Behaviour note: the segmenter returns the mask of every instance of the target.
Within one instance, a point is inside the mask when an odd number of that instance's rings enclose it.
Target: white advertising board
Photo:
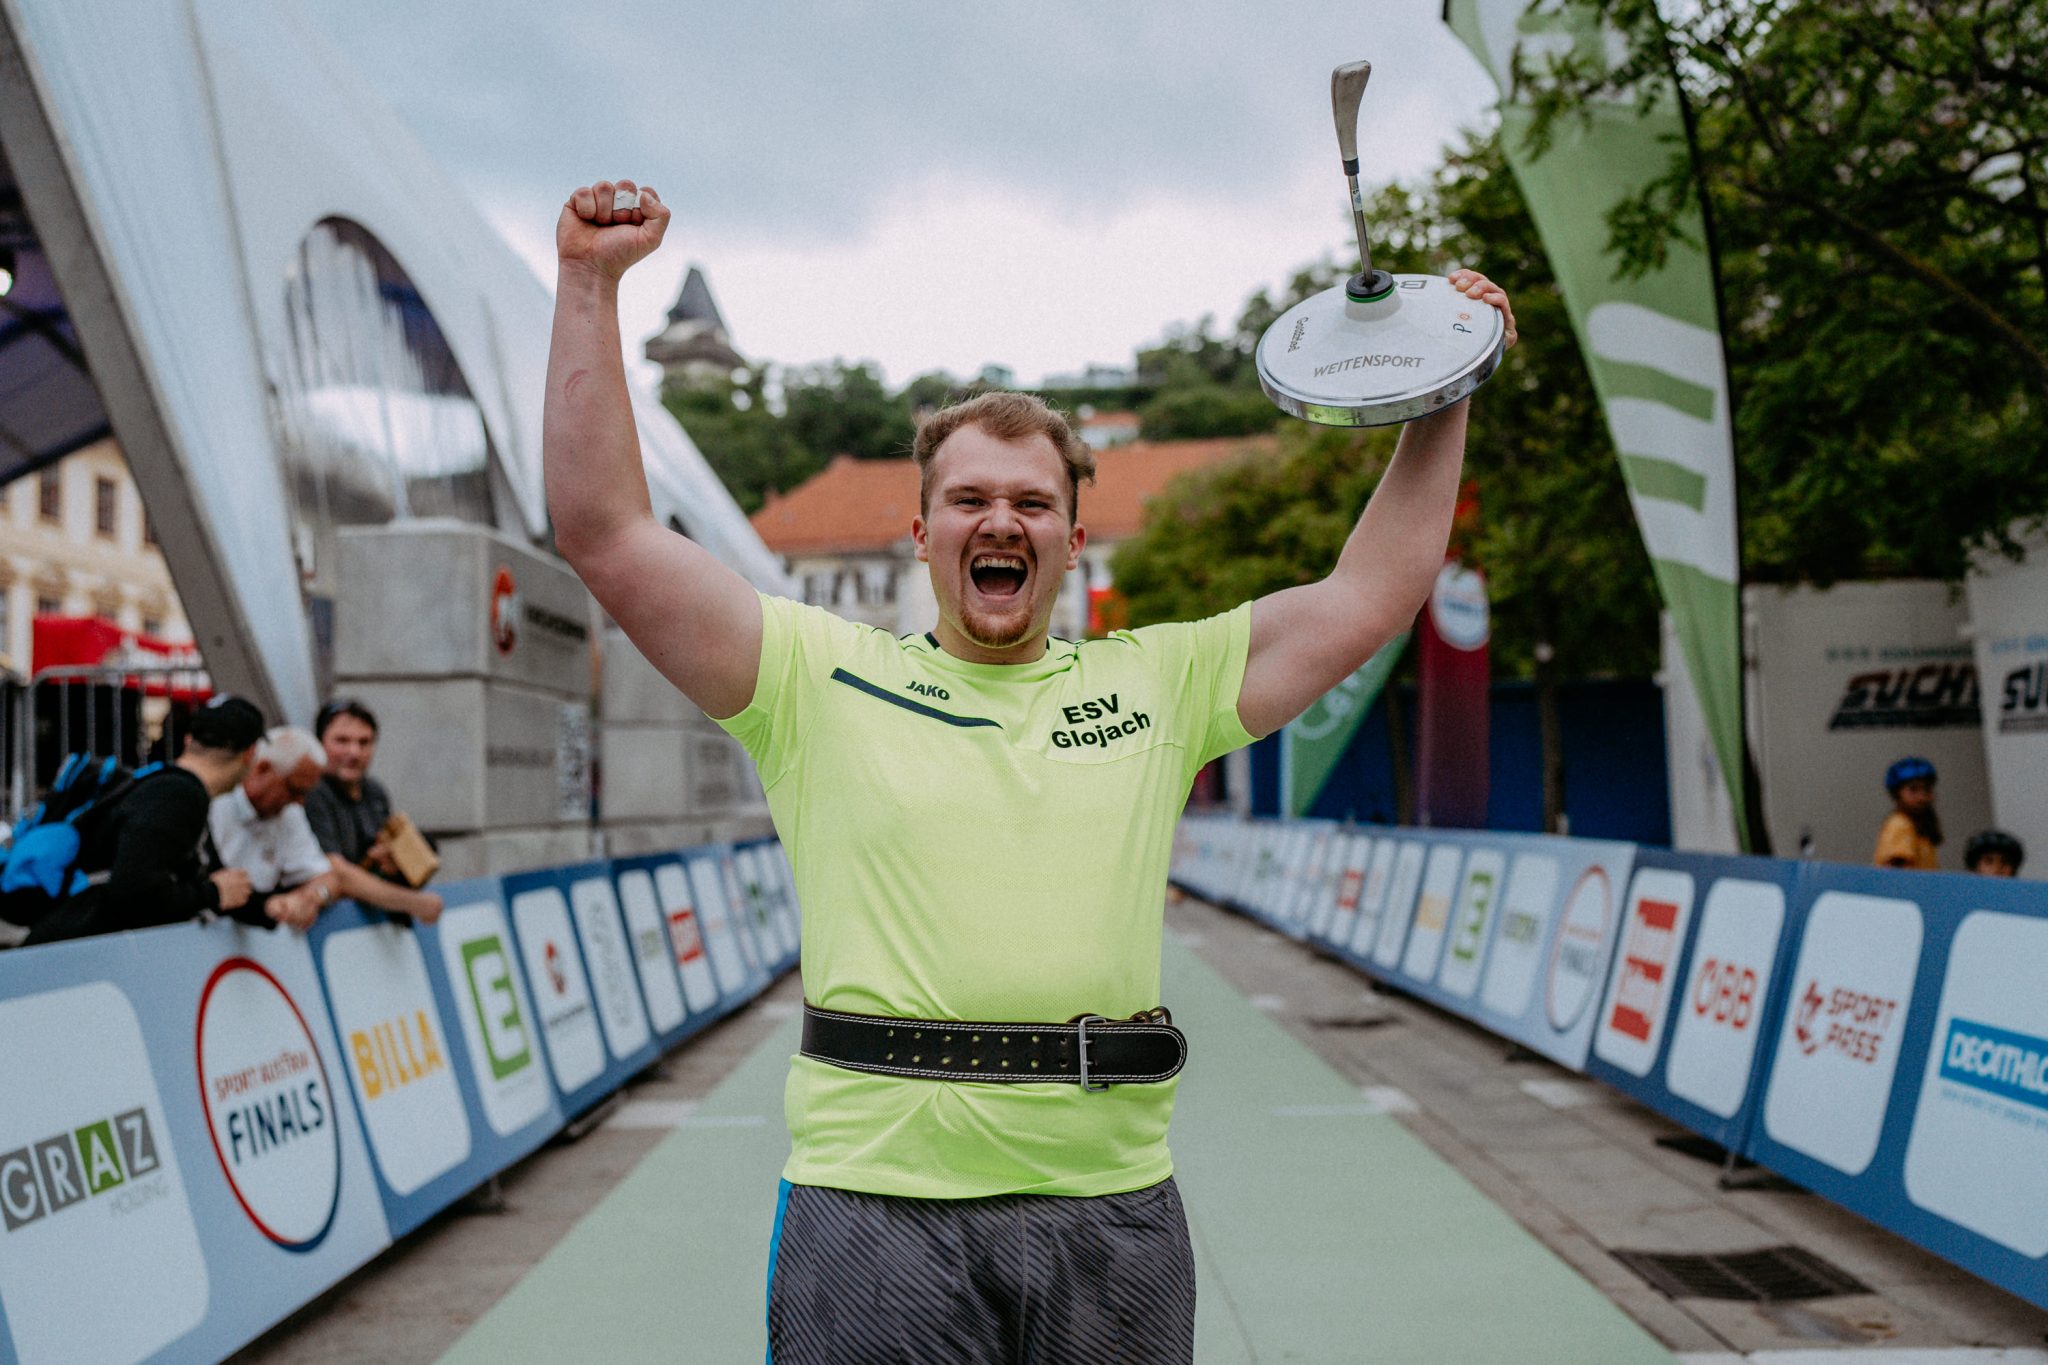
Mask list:
[[[2018,837],[2031,855],[2022,868],[2022,876],[2048,879],[2048,802],[2040,798],[2048,789],[2048,548],[2035,541],[2025,562],[2015,564],[1999,556],[1988,556],[1966,580],[1967,601],[1974,634],[1976,664],[1983,683],[1983,747],[1987,758],[1993,823]],[[1949,818],[1945,788],[1941,808]],[[1953,829],[1974,827],[1951,821]]]
[[[510,1136],[549,1112],[552,1097],[534,1028],[535,1012],[513,958],[512,937],[500,904],[494,897],[446,908],[437,928],[463,1037],[486,1122],[501,1136]]]
[[[701,922],[683,865],[672,862],[656,865],[652,879],[655,895],[668,927],[670,945],[687,1004],[692,1013],[706,1012],[717,1005],[721,992],[710,963]],[[621,884],[624,889],[647,875],[643,870],[622,875]]]
[[[649,1026],[635,982],[635,970],[624,937],[617,900],[609,874],[603,871],[571,881],[570,898],[574,919],[590,975],[606,1044],[613,1058],[625,1058],[651,1041]]]
[[[322,944],[322,964],[344,1060],[374,1156],[387,1184],[399,1194],[410,1194],[468,1157],[472,1146],[469,1123],[440,1026],[423,955],[409,926],[379,924],[333,932]]]
[[[1470,998],[1478,988],[1496,908],[1500,900],[1506,864],[1505,854],[1498,849],[1478,848],[1471,853],[1460,882],[1457,902],[1452,917],[1450,935],[1437,985],[1455,997]]]
[[[512,898],[511,911],[527,976],[534,986],[537,1012],[558,1087],[567,1093],[597,1078],[605,1066],[604,1049],[564,897],[555,886],[538,886],[520,892]]]
[[[1529,1010],[1544,961],[1544,948],[1557,906],[1561,871],[1558,859],[1548,853],[1520,852],[1512,862],[1502,908],[1497,940],[1483,975],[1481,1002],[1484,1009],[1505,1017],[1522,1018]]]
[[[1458,888],[1458,874],[1463,855],[1462,849],[1452,844],[1438,844],[1430,850],[1401,967],[1403,973],[1418,981],[1427,982],[1434,978],[1448,928],[1450,911]]]
[[[1374,841],[1365,834],[1352,834],[1343,839],[1341,855],[1335,860],[1330,920],[1326,936],[1331,943],[1348,947],[1356,933],[1366,869],[1370,860]]]
[[[1368,838],[1359,836],[1365,859],[1362,881],[1356,891],[1357,899],[1356,923],[1348,938],[1352,952],[1358,957],[1368,957],[1373,950],[1386,914],[1390,881],[1398,843],[1390,838]]]
[[[1638,1077],[1647,1077],[1656,1060],[1668,1019],[1674,983],[1696,893],[1692,875],[1671,869],[1640,868],[1635,872],[1625,904],[1618,948],[1614,955],[1603,1010],[1594,1035],[1594,1052],[1604,1060]]]
[[[1896,1069],[1923,938],[1922,912],[1910,901],[1830,889],[1814,900],[1796,963],[1788,1006],[1778,1039],[1763,1112],[1765,1130],[1772,1139],[1852,1176],[1862,1173],[1875,1154]]]
[[[0,1039],[36,1041],[0,1051],[0,1261],[0,1297],[21,1365],[66,1365],[83,1360],[134,1362],[152,1355],[199,1325],[207,1314],[210,1294],[207,1267],[135,1010],[121,989],[103,980],[0,1002]]]
[[[1418,893],[1428,853],[1427,845],[1414,841],[1401,841],[1394,860],[1386,908],[1372,954],[1372,962],[1389,971],[1401,960],[1409,927],[1414,917]]]
[[[721,992],[730,994],[739,991],[753,974],[750,957],[726,895],[718,859],[713,855],[686,858],[689,883],[699,912],[700,926]]]
[[[618,897],[650,1022],[655,1029],[665,1034],[681,1025],[688,1015],[674,965],[667,930],[655,896],[652,880],[643,869],[619,877]]]
[[[1734,1118],[1746,1093],[1762,1026],[1761,1015],[1775,963],[1786,910],[1784,889],[1772,883],[1725,877],[1715,881],[1702,908],[1700,926],[1666,1065],[1666,1085],[1673,1094],[1723,1119]]]
[[[1970,913],[1955,932],[1904,1163],[1907,1197],[1921,1207],[2033,1259],[2048,1255],[2048,1164],[2048,990],[2043,990],[2042,971],[2048,960],[2048,920],[1981,910]]]

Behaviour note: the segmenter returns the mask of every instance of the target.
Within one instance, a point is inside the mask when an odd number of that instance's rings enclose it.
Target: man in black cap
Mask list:
[[[213,798],[234,789],[243,778],[266,725],[261,710],[244,698],[220,694],[194,713],[181,756],[143,777],[84,830],[76,869],[87,877],[86,887],[57,906],[31,929],[24,946],[188,920],[203,912],[234,913],[249,905],[251,890],[248,874],[240,869],[217,869],[207,839],[209,810]]]

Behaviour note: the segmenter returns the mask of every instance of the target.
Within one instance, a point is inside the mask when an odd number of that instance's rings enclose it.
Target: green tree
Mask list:
[[[763,370],[758,368],[742,372],[741,380],[665,386],[661,398],[740,506],[748,514],[760,508],[769,490],[787,491],[823,467],[824,459],[795,442],[765,400]]]
[[[1591,0],[1598,12],[1637,39],[1637,61],[1607,72],[1580,52],[1523,76],[1539,94],[1538,142],[1597,99],[1643,97],[1642,75],[1674,64],[1693,113],[1699,168],[1676,146],[1667,173],[1609,218],[1626,270],[1656,260],[1703,183],[1720,257],[1743,497],[1745,569],[1754,577],[1816,580],[1902,574],[1958,578],[1974,545],[2013,549],[2008,530],[2048,514],[2048,246],[2048,9],[2030,0],[1952,6],[1918,0],[1699,0],[1663,30],[1653,0]]]
[[[822,463],[843,452],[864,459],[901,458],[908,454],[915,429],[911,406],[903,394],[890,394],[873,363],[837,360],[827,364],[785,371],[782,384],[783,427],[790,438]]]

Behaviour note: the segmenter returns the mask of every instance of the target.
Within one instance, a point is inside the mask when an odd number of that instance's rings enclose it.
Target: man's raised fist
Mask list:
[[[659,245],[671,215],[652,187],[640,187],[630,180],[600,181],[571,193],[557,222],[557,254],[563,266],[590,269],[615,280]]]

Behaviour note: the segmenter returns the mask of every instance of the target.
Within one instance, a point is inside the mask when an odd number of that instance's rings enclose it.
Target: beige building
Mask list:
[[[126,629],[172,642],[189,643],[192,636],[138,491],[115,441],[105,438],[42,470],[0,487],[0,665],[25,678],[32,670],[32,622],[39,615],[98,616]]]

